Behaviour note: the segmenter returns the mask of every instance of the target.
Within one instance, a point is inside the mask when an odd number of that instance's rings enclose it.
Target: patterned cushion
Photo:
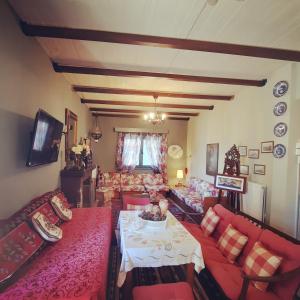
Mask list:
[[[59,218],[55,213],[50,204],[51,203],[45,203],[39,207],[31,213],[29,214],[29,218],[32,219],[33,215],[37,212],[39,212],[47,217],[48,220],[53,224],[57,224],[59,222]]]
[[[70,204],[68,200],[65,195],[61,192],[56,195],[63,203],[65,207],[70,208]]]
[[[146,185],[150,185],[148,186],[153,185],[151,186],[156,185],[162,185],[164,184],[162,175],[160,174],[144,174],[143,177],[143,183]]]
[[[210,207],[206,213],[200,225],[200,226],[203,231],[205,236],[209,236],[213,232],[217,225],[220,219],[221,218],[217,215],[216,214],[211,207]]]
[[[162,184],[163,185],[145,185],[146,190],[149,191],[158,191],[156,192],[163,191],[168,191],[169,189],[170,188],[166,185]]]
[[[144,192],[145,190],[144,186],[142,185],[125,185],[121,187],[122,191],[139,191]]]
[[[107,208],[98,208],[79,208],[73,209],[73,216],[71,222],[66,222],[61,225],[65,236],[58,243],[52,244],[44,249],[32,262],[25,275],[21,277],[4,291],[0,292],[0,300],[26,300],[65,299],[74,300],[84,296],[88,299],[106,299],[107,278],[109,261],[110,246],[112,230],[111,209]]]
[[[72,210],[68,208],[65,206],[65,202],[60,199],[59,197],[55,196],[50,201],[53,208],[56,213],[59,217],[60,218],[65,221],[68,221],[72,219]]]
[[[224,232],[221,236],[218,241],[217,246],[230,263],[234,263],[235,260],[238,256],[247,242],[248,241],[248,237],[244,235],[243,236],[240,232],[233,228],[234,227],[230,224],[229,224]]]
[[[121,174],[121,186],[126,185],[143,185],[143,174],[133,174],[123,173],[125,174]]]
[[[28,260],[42,245],[44,243],[40,236],[29,227],[27,223],[24,222],[10,232],[0,240],[0,282],[5,280],[12,276],[14,272]]]
[[[253,247],[246,259],[243,268],[244,272],[248,275],[263,276],[267,277],[273,275],[278,268],[282,260],[282,257],[280,257],[267,250],[260,242],[256,242]],[[268,288],[268,283],[263,282],[259,282],[255,281],[257,282],[253,282],[254,286],[258,289],[264,291]]]
[[[56,242],[62,238],[62,229],[50,222],[50,221],[46,216],[39,212],[36,212],[32,217],[32,221],[33,225],[37,231],[41,236],[43,238],[48,241],[52,242]]]

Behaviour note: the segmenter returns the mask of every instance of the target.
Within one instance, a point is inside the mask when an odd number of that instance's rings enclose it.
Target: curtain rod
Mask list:
[[[152,131],[146,128],[125,128],[115,127],[114,130],[116,132],[120,132],[137,133],[151,133],[164,134],[168,134],[169,132],[169,130],[160,130],[162,131],[152,130]]]

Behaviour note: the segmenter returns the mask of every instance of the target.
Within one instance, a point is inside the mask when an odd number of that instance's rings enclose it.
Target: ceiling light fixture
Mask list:
[[[98,125],[98,116],[95,116],[95,125],[92,130],[90,134],[93,140],[97,143],[98,143],[98,142],[102,136],[102,132],[99,126]]]
[[[145,113],[144,116],[144,120],[149,122],[153,124],[154,125],[156,125],[164,122],[167,117],[165,113],[163,113],[157,112],[157,100],[158,96],[154,95],[154,102],[155,100],[154,107],[154,112]]]

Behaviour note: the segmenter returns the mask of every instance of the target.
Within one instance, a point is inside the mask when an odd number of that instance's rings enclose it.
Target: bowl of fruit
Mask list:
[[[142,220],[145,226],[150,228],[153,229],[158,229],[158,230],[166,228],[167,222],[167,215],[168,205],[167,200],[159,201],[159,205],[155,205],[151,204],[145,206],[144,210],[139,214],[139,216]]]

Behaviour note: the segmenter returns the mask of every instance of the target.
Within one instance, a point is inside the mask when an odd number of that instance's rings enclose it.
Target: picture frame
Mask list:
[[[219,148],[219,143],[215,143],[211,144],[207,144],[206,159],[206,174],[208,175],[215,176],[218,172],[218,166]]]
[[[258,164],[254,164],[254,174],[263,175],[267,174],[266,173],[266,165]]]
[[[274,141],[264,141],[266,142],[261,142],[261,153],[273,153],[274,145]]]
[[[253,159],[258,159],[259,157],[259,149],[249,149],[248,152],[248,158]]]
[[[240,154],[241,157],[246,157],[247,155],[247,146],[238,146],[238,150]]]
[[[215,184],[214,182],[215,187],[219,189],[232,191],[240,193],[245,193],[246,189],[246,177],[238,176],[232,176],[221,174],[217,174],[215,177]]]
[[[240,174],[245,175],[249,175],[249,165],[240,165]]]

